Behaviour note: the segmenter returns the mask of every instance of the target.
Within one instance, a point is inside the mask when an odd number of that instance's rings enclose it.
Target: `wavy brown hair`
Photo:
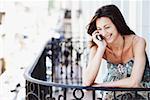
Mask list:
[[[121,35],[125,35],[136,34],[131,30],[130,29],[127,25],[123,17],[123,16],[117,6],[113,5],[106,5],[104,6],[103,6],[96,11],[95,14],[88,25],[87,33],[91,35],[96,29],[96,20],[101,17],[106,17],[110,18],[113,23],[116,27],[118,31]]]

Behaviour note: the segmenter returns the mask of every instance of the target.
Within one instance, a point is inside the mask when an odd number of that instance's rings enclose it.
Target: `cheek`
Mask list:
[[[116,27],[112,28],[111,32],[115,35],[118,35],[118,32],[116,28],[114,28]]]
[[[111,28],[107,29],[107,32],[110,33],[115,33],[117,31],[115,27],[112,26]]]
[[[109,33],[113,33],[115,31],[112,29],[108,29],[107,32]]]

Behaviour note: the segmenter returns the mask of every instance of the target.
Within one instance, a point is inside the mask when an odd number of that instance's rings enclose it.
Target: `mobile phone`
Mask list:
[[[101,35],[96,35],[96,38],[101,41],[105,38]]]

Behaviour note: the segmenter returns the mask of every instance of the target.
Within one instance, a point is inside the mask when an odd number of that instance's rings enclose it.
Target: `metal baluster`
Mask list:
[[[114,95],[114,99],[112,100],[117,100],[116,95],[116,91],[113,91],[114,93],[113,97]]]
[[[64,54],[65,58],[64,61],[65,59],[64,63],[65,61],[66,73],[65,71],[66,77],[65,76],[66,79],[66,84],[68,84],[68,71],[69,59],[70,52],[69,51],[68,40],[65,45],[65,49]]]
[[[53,79],[54,75],[54,64],[55,66],[54,61],[54,44],[55,46],[54,42],[54,38],[52,38],[51,50],[52,52],[52,79],[51,77],[52,81],[51,79],[52,83],[54,81],[54,77]]]
[[[26,87],[25,85],[26,89],[26,98],[25,96],[26,100],[30,100],[29,99],[27,95],[30,91],[29,90],[29,84],[28,86],[29,82],[29,81],[26,80],[26,85],[25,83]]]
[[[73,95],[76,100],[82,100],[82,98],[84,97],[84,93],[82,89],[76,89],[73,91]],[[80,95],[78,94],[77,93],[80,93]],[[80,96],[80,97],[77,97]],[[76,92],[78,92],[76,93]]]
[[[150,100],[150,90],[147,94],[147,96],[148,100]]]
[[[136,90],[135,92],[135,97],[133,98],[137,98],[138,94]]]
[[[96,97],[95,92],[95,90],[92,91],[93,99],[94,100],[95,100],[95,95]]]
[[[66,99],[67,97],[67,88],[64,88],[64,100],[68,100]]]
[[[70,74],[71,80],[72,85],[73,83],[73,72],[74,74],[73,67],[73,54],[72,56],[73,52],[73,43],[74,42],[70,41],[70,52],[71,62],[70,60],[71,64],[70,63],[71,67],[70,72],[71,76]]]
[[[64,59],[64,53],[63,55],[64,47],[64,42],[62,42],[61,45],[62,46],[61,53],[61,59],[60,64],[61,62],[60,73],[60,83],[63,83],[63,71],[64,61],[63,63]]]
[[[81,70],[82,72],[81,67],[81,56],[83,53],[83,52],[79,46],[78,49],[74,50],[76,51],[76,59],[77,73],[78,77],[77,80],[77,84],[80,84],[82,81],[82,77]]]
[[[68,72],[68,68],[69,60],[68,61],[69,52],[70,51],[66,50],[64,52],[65,57],[65,61],[63,62],[65,62],[65,66],[66,72],[65,71],[66,77],[65,75],[66,83],[67,85],[68,83],[68,74],[67,76]]]

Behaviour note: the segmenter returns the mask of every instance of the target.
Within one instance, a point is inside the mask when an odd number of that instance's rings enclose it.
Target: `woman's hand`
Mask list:
[[[94,83],[93,82],[92,87],[103,87],[103,84],[105,83]]]
[[[105,50],[107,44],[105,40],[106,39],[99,39],[96,37],[100,35],[100,34],[96,29],[92,34],[92,39],[94,43],[98,46],[98,49]]]

